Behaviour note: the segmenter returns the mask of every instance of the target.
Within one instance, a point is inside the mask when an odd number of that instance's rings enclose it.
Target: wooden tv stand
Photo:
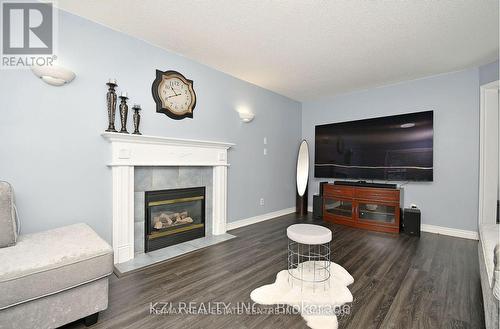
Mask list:
[[[330,222],[375,231],[395,233],[399,233],[400,229],[400,208],[402,193],[401,189],[378,188],[325,184],[323,190],[323,219]]]

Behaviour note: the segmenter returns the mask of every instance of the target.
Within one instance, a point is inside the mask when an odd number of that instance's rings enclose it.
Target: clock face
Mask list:
[[[161,82],[159,88],[160,98],[162,99],[163,107],[168,109],[172,112],[176,114],[181,115],[186,113],[190,111],[190,106],[192,101],[192,97],[189,89],[189,85],[187,84],[177,77],[169,78],[164,77]]]
[[[152,87],[153,97],[157,105],[157,112],[161,112],[174,119],[182,119],[186,117],[193,118],[193,110],[196,104],[196,95],[193,88],[193,81],[187,79],[180,73],[173,71],[168,71],[164,72],[157,70],[157,76]]]

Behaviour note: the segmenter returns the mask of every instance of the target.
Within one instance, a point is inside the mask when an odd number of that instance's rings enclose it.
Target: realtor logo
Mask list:
[[[17,1],[13,2],[4,0],[1,4],[2,29],[1,33],[2,39],[2,59],[1,63],[3,68],[26,67],[33,65],[52,65],[54,50],[54,45],[55,17],[53,4],[49,2],[42,3],[38,2]]]

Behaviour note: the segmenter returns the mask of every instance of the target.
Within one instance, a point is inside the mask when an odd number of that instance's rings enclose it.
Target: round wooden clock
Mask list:
[[[156,69],[156,78],[152,85],[152,91],[153,97],[156,103],[156,111],[159,113],[164,113],[170,118],[178,120],[186,118],[193,118],[193,113],[196,103],[196,95],[193,88],[193,81],[185,78],[181,73],[170,70],[164,72]]]

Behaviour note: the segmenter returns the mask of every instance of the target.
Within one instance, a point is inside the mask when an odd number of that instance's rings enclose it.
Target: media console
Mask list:
[[[402,190],[397,188],[357,186],[334,184],[323,184],[323,219],[334,223],[376,231],[395,233],[399,233],[400,229],[400,205],[402,202]]]

